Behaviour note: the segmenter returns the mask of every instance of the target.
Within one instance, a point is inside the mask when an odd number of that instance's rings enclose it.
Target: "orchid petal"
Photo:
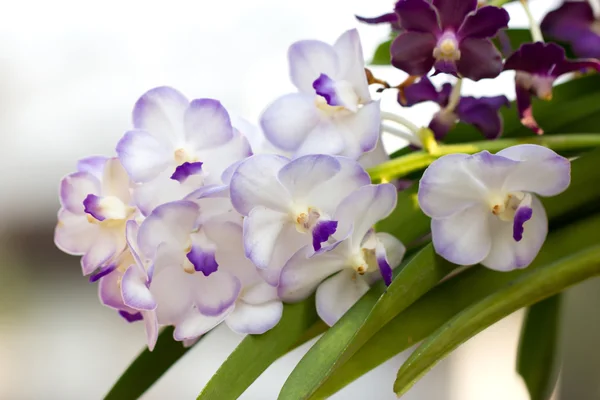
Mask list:
[[[238,131],[234,131],[233,138],[224,144],[219,146],[198,151],[198,157],[203,160],[204,180],[204,185],[221,185],[225,183],[222,179],[223,174],[231,165],[252,155],[250,146],[246,138]]]
[[[322,119],[306,136],[303,141],[294,153],[294,157],[299,157],[310,154],[326,154],[333,155],[342,153],[345,149],[344,130],[340,130],[339,124],[341,120],[327,119]]]
[[[147,182],[153,179],[161,173],[171,162],[172,156],[170,153],[173,149],[163,144],[147,131],[136,130],[127,132],[117,144],[116,151],[123,166],[133,181],[138,182]]]
[[[537,255],[543,244],[546,238],[548,229],[548,220],[543,206],[537,198],[533,196],[531,205],[532,213],[531,219],[523,224],[524,231],[521,241],[516,241],[513,237],[513,224],[496,219],[492,219],[491,230],[491,248],[489,253],[481,263],[488,268],[500,271],[509,271],[518,268],[523,268],[529,265]]]
[[[314,187],[328,181],[336,175],[341,169],[340,163],[334,156],[320,154],[299,157],[281,168],[277,174],[277,178],[286,189],[293,199],[303,198]]]
[[[457,34],[461,38],[469,37],[481,39],[495,37],[501,29],[503,29],[507,27],[510,18],[508,12],[502,8],[491,6],[484,6],[465,18]]]
[[[264,207],[254,207],[244,221],[244,247],[246,256],[259,268],[263,269],[267,268],[270,262],[279,237],[285,225],[291,222],[289,216],[269,209]]]
[[[156,309],[157,305],[148,287],[148,277],[143,267],[137,264],[132,264],[125,272],[122,277],[121,286],[123,301],[125,305],[134,309],[139,310],[150,311]]]
[[[462,53],[457,65],[459,74],[465,77],[475,81],[488,78],[496,78],[502,71],[503,67],[502,56],[500,53],[489,39],[467,38],[461,41],[459,48]]]
[[[198,215],[198,207],[195,203],[188,201],[176,201],[164,204],[156,208],[142,223],[139,229],[138,238],[138,243],[143,254],[147,257],[152,258],[161,243],[166,243],[179,249],[185,249],[189,244],[189,237],[196,224],[196,219]]]
[[[288,163],[287,159],[283,157],[274,155],[255,155],[241,163],[232,177],[230,187],[232,204],[239,213],[247,216],[253,207],[260,206],[283,212],[287,212],[288,206],[291,202],[291,198],[285,189],[277,179],[277,174],[282,167]]]
[[[151,352],[153,350],[156,344],[158,337],[158,331],[159,329],[155,311],[143,311],[142,314],[144,320],[146,333],[147,337],[147,342],[148,348]]]
[[[184,121],[186,136],[186,142],[196,149],[209,148],[221,145],[232,139],[233,135],[233,130],[228,112],[219,101],[211,99],[196,99],[191,102],[185,112]]]
[[[129,204],[131,198],[130,187],[130,180],[128,175],[118,158],[111,158],[106,161],[103,172],[102,189],[102,196],[112,196],[116,197],[124,203]]]
[[[159,324],[164,325],[176,324],[184,318],[193,305],[193,298],[191,295],[193,281],[190,280],[190,274],[186,273],[180,266],[175,265],[170,267],[160,268],[156,268],[154,274],[150,290],[157,304],[156,313]]]
[[[174,89],[169,87],[157,87],[146,92],[136,103],[133,112],[133,124],[136,129],[149,132],[156,140],[164,145],[183,141],[184,137],[184,114],[189,104],[187,99],[181,93]]]
[[[353,159],[357,159],[365,153],[373,150],[376,146],[380,136],[381,112],[379,100],[366,104],[354,114],[349,115],[345,118],[341,118],[335,121],[339,130],[341,131],[341,137],[344,142],[344,146],[343,150],[334,152],[325,148],[321,152],[327,154],[337,154],[348,157]]]
[[[244,334],[262,334],[274,327],[280,321],[283,311],[283,303],[280,301],[273,301],[262,304],[255,305],[242,302],[238,302],[233,310],[227,317],[225,322],[230,329],[237,333]]]
[[[126,248],[126,243],[124,235],[109,230],[99,229],[99,233],[94,242],[82,258],[81,261],[82,269],[85,276],[91,273],[97,268],[107,263],[115,256],[121,253]]]
[[[312,85],[320,74],[326,74],[336,79],[339,68],[339,63],[337,54],[333,47],[326,43],[315,40],[305,40],[294,43],[290,47],[288,53],[291,80],[301,93],[314,93]]]
[[[432,237],[433,244],[436,252],[449,261],[459,265],[471,265],[479,263],[487,257],[490,252],[492,240],[492,234],[490,230],[490,219],[492,215],[489,210],[482,206],[472,206],[443,219],[433,219],[431,223]]]
[[[401,0],[396,3],[395,10],[398,15],[401,27],[409,31],[433,33],[439,32],[440,28],[438,20],[438,14],[433,6],[427,0]]]
[[[333,46],[338,56],[339,64],[340,69],[338,79],[351,82],[354,90],[362,102],[366,102],[371,99],[364,69],[364,58],[359,34],[356,28],[343,33],[337,40]]]
[[[71,212],[65,209],[61,209],[58,214],[58,223],[55,230],[54,239],[56,246],[62,251],[68,254],[75,255],[83,255],[94,243],[97,239],[100,227],[98,225],[89,223],[86,217]]]
[[[332,326],[369,290],[369,284],[352,269],[344,269],[321,283],[316,291],[316,302],[317,312],[319,316],[327,325]]]
[[[99,298],[102,304],[115,309],[122,309],[126,308],[122,296],[121,289],[119,285],[119,280],[122,278],[122,274],[118,271],[115,271],[99,280],[98,289]]]
[[[60,185],[60,200],[63,207],[72,213],[79,214],[84,214],[84,207],[83,202],[89,194],[100,194],[101,190],[101,186],[100,181],[91,174],[86,172],[76,172],[63,178]]]
[[[207,316],[200,313],[196,310],[192,310],[185,318],[176,325],[174,333],[174,339],[178,341],[184,341],[197,338],[219,325],[230,313],[234,309],[231,307],[220,314],[213,316]]]
[[[237,299],[241,289],[241,283],[239,279],[233,275],[225,271],[218,271],[206,277],[199,274],[194,274],[194,289],[192,293],[195,305],[202,314],[210,316],[217,316],[224,312],[232,306]]]
[[[435,60],[433,56],[433,51],[437,42],[433,34],[426,32],[415,32],[411,31],[402,33],[392,42],[390,51],[392,56],[391,60],[391,64],[395,67],[404,71],[410,75],[419,76],[425,75],[430,71],[434,64]]]
[[[526,144],[509,147],[496,154],[514,160],[521,161],[520,165],[511,174],[507,176],[504,186],[505,190],[510,192],[515,191],[524,191],[536,193],[543,196],[553,196],[561,193],[568,188],[570,181],[570,164],[569,160],[559,155],[553,151],[545,147],[536,145]]]
[[[302,144],[309,132],[313,130],[317,125],[321,118],[315,103],[314,91],[313,94],[297,93],[289,94],[281,97],[273,102],[263,113],[260,119],[260,124],[268,141],[277,147],[287,151],[294,151]]]
[[[109,158],[105,156],[92,156],[79,160],[77,163],[77,172],[83,172],[88,173],[92,175],[100,181],[102,178],[105,163]]]

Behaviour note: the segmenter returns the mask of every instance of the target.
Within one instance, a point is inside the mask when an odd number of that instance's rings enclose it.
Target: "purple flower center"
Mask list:
[[[436,60],[441,61],[456,61],[460,59],[461,53],[459,47],[459,43],[457,38],[454,32],[450,31],[446,31],[439,37],[436,46],[433,51],[433,56]]]

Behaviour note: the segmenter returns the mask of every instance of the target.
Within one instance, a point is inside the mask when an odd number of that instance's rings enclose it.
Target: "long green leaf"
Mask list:
[[[559,333],[560,313],[562,295],[558,294],[533,305],[528,309],[522,327],[517,358],[517,371],[523,377],[529,392],[531,400],[546,400],[550,398],[555,387],[558,375],[557,351]]]
[[[443,282],[397,316],[378,332],[345,363],[337,369],[312,397],[316,399],[326,398],[369,371],[428,336],[453,316],[470,305],[484,298],[521,275],[573,253],[597,244],[597,233],[600,229],[600,214],[565,227],[550,234],[541,252],[532,265],[526,269],[506,273],[493,271],[483,267],[473,267]]]
[[[346,360],[342,355],[350,356],[378,330],[404,309],[434,286],[457,266],[436,255],[430,243],[403,267],[382,296],[383,287],[373,288],[358,302],[323,336],[316,343],[303,358],[286,381],[278,399],[305,399],[310,397],[335,369]],[[351,342],[354,348],[348,347]]]
[[[373,289],[353,307],[309,350],[289,377],[280,394],[281,399],[307,398],[314,394],[336,369],[345,362],[379,330],[392,319],[432,287],[446,274],[452,269],[451,264],[440,261],[436,256],[430,244],[402,269],[384,295],[378,298],[379,291]],[[574,162],[572,169],[572,186],[560,196],[543,200],[549,216],[555,218],[568,216],[570,211],[581,208],[583,202],[589,202],[600,197],[600,189],[589,184],[600,178],[600,172],[590,175],[589,170],[595,170],[596,160],[600,150],[596,150]],[[411,202],[403,205],[405,207],[419,207]],[[412,202],[416,193],[414,188],[411,193]]]
[[[541,268],[528,271],[520,278],[508,284],[479,302],[465,309],[447,322],[423,342],[400,368],[394,386],[394,391],[399,395],[406,393],[418,379],[428,372],[431,368],[458,346],[473,336],[499,320],[519,309],[539,301],[560,292],[568,287],[594,276],[600,275],[600,245],[596,245],[573,255]]]
[[[121,376],[106,396],[104,400],[120,400],[137,399],[173,365],[178,360],[191,349],[183,346],[181,342],[177,342],[173,340],[173,327],[167,327],[159,335],[154,351],[151,352],[146,348],[136,359]]]
[[[198,399],[206,400],[211,399],[218,400],[237,399],[247,388],[271,363],[291,349],[303,336],[307,330],[313,326],[317,318],[313,296],[306,301],[295,304],[286,305],[281,321],[271,330],[261,335],[247,335],[241,343],[227,359],[211,379],[198,397]]]

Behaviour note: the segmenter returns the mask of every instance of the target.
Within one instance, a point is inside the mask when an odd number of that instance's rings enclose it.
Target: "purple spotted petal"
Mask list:
[[[477,6],[477,0],[433,0],[432,4],[437,9],[443,29],[451,28],[456,31],[462,24],[468,14],[476,10]]]
[[[533,211],[531,207],[525,206],[523,207],[519,207],[515,215],[513,223],[513,236],[514,240],[518,242],[522,240],[524,231],[524,224],[531,219]]]
[[[393,66],[402,70],[411,75],[420,76],[427,74],[432,69],[435,60],[432,54],[437,42],[433,34],[426,32],[406,32],[399,35],[393,42],[391,46],[391,53],[392,57],[391,62]]]
[[[387,287],[391,284],[393,277],[393,273],[392,268],[388,262],[386,253],[386,249],[382,243],[378,242],[376,248],[376,258],[379,268],[382,277]]]
[[[218,264],[215,257],[215,252],[211,250],[204,249],[199,246],[192,246],[192,249],[187,253],[187,257],[189,261],[193,264],[196,271],[202,272],[204,276],[208,276],[214,272],[218,271]]]
[[[550,74],[555,65],[559,64],[565,60],[565,53],[563,48],[553,43],[547,43],[537,42],[535,43],[525,43],[507,59],[504,66],[504,70],[511,70],[522,71],[534,74],[546,75]]]
[[[400,23],[401,26],[408,31],[432,33],[438,33],[440,29],[438,21],[438,16],[433,6],[428,1],[422,0],[401,0],[396,3],[395,10],[399,17]]]
[[[90,276],[89,281],[91,283],[93,283],[104,277],[112,272],[116,269],[117,265],[117,264],[112,263],[108,265],[103,267],[102,267]]]
[[[175,171],[171,176],[170,179],[176,180],[181,183],[185,182],[185,181],[189,176],[201,173],[202,169],[203,162],[185,162],[178,166]]]
[[[412,106],[423,102],[430,101],[438,102],[439,97],[438,92],[436,88],[432,83],[427,76],[423,76],[418,82],[408,86],[404,90],[404,97],[406,101],[401,103],[402,105],[407,106]],[[399,94],[399,99],[401,97]]]
[[[318,95],[323,96],[329,105],[334,106],[339,106],[343,105],[342,101],[337,94],[335,88],[335,82],[327,74],[321,74],[313,83],[313,87]]]
[[[92,216],[99,221],[104,221],[105,217],[102,214],[102,210],[100,202],[102,198],[93,194],[89,194],[84,200],[83,203],[84,207],[84,211]]]
[[[457,34],[460,39],[468,37],[484,39],[496,36],[500,30],[506,28],[510,18],[508,12],[502,8],[490,6],[486,6],[477,10],[477,12],[468,16],[461,27]]]
[[[118,312],[120,316],[124,318],[126,321],[130,323],[139,321],[143,320],[143,316],[140,312],[134,313],[130,313],[126,311],[122,310],[119,310]]]
[[[503,65],[502,56],[500,53],[489,39],[467,38],[460,42],[459,46],[461,53],[461,57],[458,61],[458,71],[462,76],[475,81],[488,78],[494,78],[500,74]]]
[[[337,221],[319,221],[312,231],[313,241],[313,247],[315,251],[321,250],[321,244],[327,241],[331,235],[333,235],[336,231],[338,223]]]

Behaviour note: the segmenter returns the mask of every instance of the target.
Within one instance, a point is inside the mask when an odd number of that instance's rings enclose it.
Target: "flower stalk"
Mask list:
[[[541,31],[540,26],[535,20],[533,16],[529,7],[528,0],[520,0],[530,24],[530,31],[534,42],[545,42]]]
[[[496,152],[508,147],[521,144],[535,144],[547,147],[556,151],[580,150],[600,146],[600,134],[568,134],[564,135],[557,135],[495,140],[491,141],[481,141],[448,145],[438,144],[434,152],[418,151],[391,160],[369,169],[369,173],[373,182],[388,181],[406,176],[411,173],[425,168],[441,156],[457,153],[473,154],[485,150],[492,152]]]

